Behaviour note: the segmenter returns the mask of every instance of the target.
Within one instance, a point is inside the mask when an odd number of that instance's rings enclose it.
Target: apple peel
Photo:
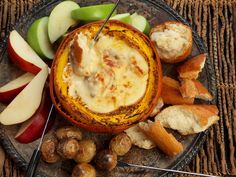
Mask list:
[[[23,123],[15,136],[15,138],[18,142],[26,144],[36,140],[37,139],[41,137],[43,130],[47,121],[47,120],[50,110],[52,103],[50,96],[49,89],[50,88],[46,86],[43,92],[41,102],[39,107],[32,117],[28,120]],[[51,114],[51,118],[49,120],[46,131],[49,131],[53,125],[55,118],[54,114],[53,117]]]
[[[0,102],[7,103],[8,103],[14,99],[26,86],[34,77],[34,75],[30,73],[26,73],[22,75],[0,87]]]
[[[7,47],[7,51],[10,58],[19,68],[27,72],[34,73],[32,74],[37,74],[46,64],[36,53],[29,45],[19,33],[15,30],[12,30],[9,36]]]
[[[20,123],[25,121],[29,119],[37,110],[40,105],[42,96],[43,89],[48,76],[49,71],[47,66],[46,66],[41,69],[41,70],[32,80],[15,98],[1,113],[0,116],[0,122],[4,125],[11,125]]]

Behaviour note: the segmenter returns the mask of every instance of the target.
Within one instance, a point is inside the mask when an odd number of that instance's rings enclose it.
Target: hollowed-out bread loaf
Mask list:
[[[150,37],[153,42],[154,42],[158,53],[161,60],[168,63],[175,63],[180,62],[186,59],[190,54],[192,50],[192,31],[190,27],[176,21],[168,21],[156,26],[151,30]]]

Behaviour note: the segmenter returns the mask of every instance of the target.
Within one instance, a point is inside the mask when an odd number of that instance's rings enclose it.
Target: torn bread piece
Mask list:
[[[159,113],[161,109],[164,105],[163,99],[160,97],[157,102],[157,103],[152,112],[152,113],[148,116],[153,117],[157,115],[157,113]]]
[[[162,80],[163,84],[162,85],[162,89],[161,96],[163,100],[164,104],[170,104],[174,105],[185,104],[193,104],[194,100],[194,98],[183,98],[181,94],[179,89],[180,87],[180,83],[178,81],[166,76],[164,76]]]
[[[159,149],[163,151],[166,154],[170,156],[174,156],[178,154],[183,151],[183,145],[170,133],[168,133],[162,125],[160,121],[152,122],[153,121],[148,121],[148,123],[142,122],[139,123],[139,126],[145,134],[153,140]]]
[[[193,80],[185,79],[181,81],[181,85],[179,89],[181,93],[184,98],[196,98],[201,99],[207,101],[212,101],[213,97],[209,92],[205,86],[203,86],[201,82],[197,80]]]
[[[177,70],[181,79],[197,79],[205,64],[206,58],[206,54],[200,54],[187,61],[178,67]]]
[[[174,21],[168,21],[156,26],[151,30],[150,37],[152,41],[154,41],[157,51],[161,60],[168,63],[176,63],[185,60],[190,54],[192,50],[192,31],[190,27],[180,22]]]
[[[147,137],[139,127],[140,126],[136,125],[131,127],[130,128],[125,130],[125,133],[130,137],[132,144],[133,144],[141,148],[146,149],[151,149],[155,147],[156,147],[156,145],[151,139]]]
[[[207,105],[201,104],[203,105],[177,105],[168,107],[163,110],[155,117],[155,121],[160,121],[164,127],[173,129],[178,131],[180,134],[185,135],[193,134],[198,133],[204,131],[219,120],[219,117],[217,116],[218,112],[218,108],[214,105]]]

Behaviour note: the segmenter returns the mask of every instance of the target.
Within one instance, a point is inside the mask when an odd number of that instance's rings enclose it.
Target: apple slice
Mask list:
[[[51,43],[53,43],[58,39],[64,34],[66,33],[69,28],[77,23],[77,21],[72,18],[71,15],[72,10],[78,9],[79,7],[79,6],[76,2],[70,1],[66,1],[59,3],[52,11],[49,17],[48,26],[48,33]]]
[[[118,14],[110,18],[112,20],[118,20],[125,23],[131,24],[131,18],[130,13],[124,13],[122,14]]]
[[[53,59],[54,55],[54,53],[52,45],[50,42],[48,35],[48,17],[43,17],[35,21],[34,22],[30,27],[28,30],[27,35],[27,40],[30,46],[43,58]]]
[[[42,94],[46,79],[47,79],[48,75],[48,67],[46,66],[42,68],[42,69],[33,79],[15,98],[1,113],[0,116],[0,122],[5,125],[9,125],[16,124],[23,122],[27,120],[35,113],[39,106],[41,101]]]
[[[7,103],[8,103],[14,99],[24,88],[29,82],[33,79],[34,75],[30,73],[25,73],[19,77],[9,82],[5,85],[1,87],[0,88],[0,102]]]
[[[113,8],[114,6],[114,4],[101,4],[103,5],[98,5],[90,6],[79,8],[75,10],[73,10],[71,14],[73,19],[77,20],[80,20],[88,22],[94,21],[101,20],[105,19],[109,14]],[[116,11],[112,14],[115,15],[116,15]]]
[[[50,98],[50,94],[49,89],[47,86],[44,90],[42,97],[42,99],[39,107],[32,117],[21,125],[21,126],[15,137],[16,140],[21,143],[29,143],[41,137],[42,133],[48,117],[52,103]],[[48,132],[52,126],[54,122],[55,118],[55,116],[51,115],[51,116],[48,123],[47,130]]]
[[[131,25],[136,28],[140,31],[146,34],[148,34],[150,31],[150,25],[146,18],[141,15],[139,15],[136,13],[135,13],[131,15]]]
[[[17,31],[13,30],[10,34],[9,36],[7,49],[10,59],[21,69],[27,72],[34,73],[32,74],[37,74],[41,69],[41,68],[45,67],[46,64],[44,62],[36,53],[28,44],[20,35]]]

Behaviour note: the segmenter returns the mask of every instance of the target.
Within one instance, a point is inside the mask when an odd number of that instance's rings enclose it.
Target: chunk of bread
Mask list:
[[[151,149],[155,147],[156,147],[155,143],[143,133],[143,131],[138,127],[140,126],[136,125],[131,127],[130,128],[125,130],[125,133],[130,137],[132,144],[133,144],[143,149]]]
[[[179,90],[184,98],[197,98],[202,99],[207,101],[211,101],[213,98],[213,97],[209,92],[202,84],[202,83],[197,80],[193,80],[185,79],[181,81],[181,85]]]
[[[161,109],[164,105],[163,99],[160,97],[157,102],[157,103],[152,112],[152,113],[148,116],[153,117],[157,115],[157,113],[159,113]]]
[[[194,100],[194,98],[183,98],[181,94],[179,89],[180,87],[180,83],[177,81],[169,77],[165,76],[164,76],[162,80],[162,89],[161,96],[163,100],[164,104],[178,105],[181,104],[193,104]]]
[[[154,122],[148,121],[148,123],[142,122],[139,123],[139,127],[143,130],[144,133],[154,141],[158,148],[164,152],[166,154],[170,156],[174,156],[178,154],[183,151],[183,147],[181,143],[177,141],[175,137],[170,133],[168,133],[162,125],[160,121]]]
[[[204,67],[206,59],[206,54],[200,54],[187,61],[178,67],[177,68],[178,74],[179,72],[179,77],[183,79],[197,79],[200,73]]]
[[[160,121],[164,127],[173,129],[178,131],[180,134],[185,135],[193,134],[198,133],[204,131],[209,128],[212,124],[216,123],[219,119],[220,118],[216,115],[218,114],[218,110],[216,106],[214,105],[174,105],[176,106],[171,106],[166,108],[159,113],[155,118],[155,121]]]
[[[168,21],[156,26],[151,30],[150,37],[152,41],[154,41],[157,51],[161,60],[168,63],[175,63],[180,62],[186,59],[190,54],[192,50],[192,31],[190,27],[185,25],[180,22],[174,21]]]

